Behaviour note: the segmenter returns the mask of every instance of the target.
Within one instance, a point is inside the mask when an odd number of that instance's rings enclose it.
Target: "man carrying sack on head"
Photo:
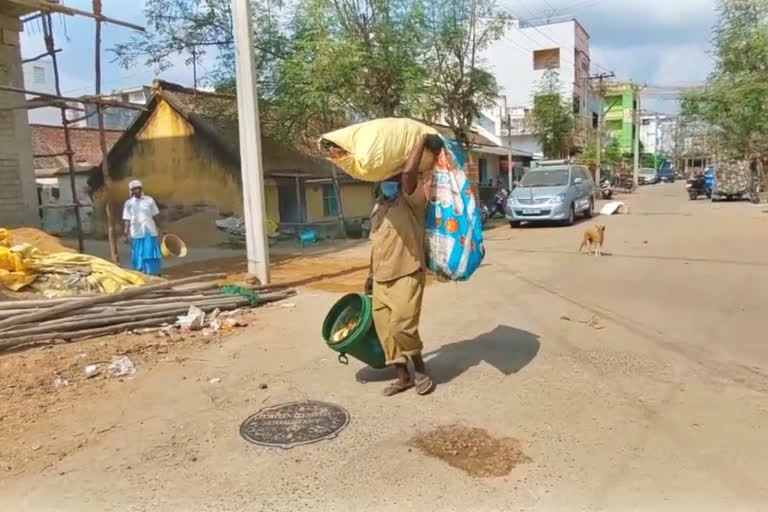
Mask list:
[[[414,387],[420,395],[429,394],[434,388],[434,383],[427,374],[422,356],[423,344],[419,334],[419,326],[426,271],[424,239],[428,192],[431,187],[431,175],[427,175],[423,184],[419,184],[419,165],[425,150],[438,154],[444,144],[438,135],[424,135],[413,149],[400,174],[379,183],[377,200],[371,219],[371,237],[372,242],[371,273],[366,284],[366,292],[372,295],[374,324],[386,356],[386,362],[397,369],[397,379],[384,390],[385,396],[392,396]],[[413,362],[415,373],[411,376],[407,364],[409,358]]]
[[[154,219],[160,212],[153,198],[144,195],[142,182],[138,180],[132,180],[129,184],[131,197],[126,201],[123,211],[123,235],[125,242],[131,245],[133,269],[148,275],[160,276],[162,269],[162,254],[158,238],[158,229]]]

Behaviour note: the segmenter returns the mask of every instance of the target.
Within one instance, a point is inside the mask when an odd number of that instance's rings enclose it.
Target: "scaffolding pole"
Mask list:
[[[102,0],[93,0],[93,13],[39,0],[8,0],[13,3],[41,11],[21,20],[25,23],[42,17],[46,52],[25,61],[30,62],[50,56],[53,62],[54,75],[56,94],[46,93],[8,86],[0,84],[0,89],[37,97],[30,103],[1,110],[13,110],[21,108],[32,109],[50,105],[40,103],[40,100],[50,100],[50,104],[56,106],[60,109],[66,149],[56,156],[67,156],[68,167],[73,203],[64,206],[74,208],[77,230],[79,251],[84,253],[84,241],[80,211],[81,205],[77,197],[74,156],[69,125],[90,117],[94,114],[87,114],[76,119],[67,119],[66,111],[71,108],[68,102],[95,104],[98,117],[100,146],[102,155],[102,174],[104,178],[104,186],[106,190],[111,182],[109,173],[108,156],[104,127],[104,110],[111,107],[124,108],[142,111],[146,109],[132,104],[101,98],[101,23],[111,23],[144,32],[144,27],[102,15]],[[58,65],[56,54],[62,50],[54,47],[52,12],[73,16],[82,16],[92,18],[96,21],[95,66],[96,75],[95,96],[86,96],[75,98],[62,96]],[[119,263],[119,257],[109,205],[107,201],[105,205],[107,228],[111,257],[115,263]]]
[[[110,23],[134,29],[140,31],[145,31],[144,27],[110,17],[105,16],[101,13],[100,2],[98,13],[94,7],[94,12],[90,12],[61,5],[54,4],[41,0],[7,0],[10,2],[26,7],[39,10],[45,13],[54,12],[70,16],[82,16],[92,18],[97,21]],[[32,15],[24,19],[25,22],[30,21],[37,18],[37,15]]]
[[[81,254],[85,251],[84,238],[79,199],[76,184],[74,156],[71,143],[71,136],[66,115],[66,108],[63,103],[60,107],[60,112],[64,133],[65,151],[67,159],[70,185],[77,232],[78,246],[78,250]],[[46,49],[52,60],[55,89],[57,95],[61,95],[61,87],[58,69],[57,54],[55,47],[52,27],[53,27],[51,14],[47,13],[43,20],[43,30]]]
[[[93,0],[93,11],[96,16],[95,49],[95,93],[98,97],[101,93],[101,36],[102,26],[101,9],[102,7],[101,0]],[[101,169],[104,183],[103,184],[104,190],[108,191],[111,184],[111,178],[109,170],[108,153],[104,129],[104,106],[101,104],[97,104],[97,115],[100,145],[102,154]],[[105,202],[105,211],[107,227],[107,232],[111,258],[113,262],[119,263],[120,258],[114,231],[114,227],[110,205],[108,199]],[[109,194],[104,194],[107,199]]]
[[[0,90],[35,96],[48,99],[66,102],[72,102],[102,105],[106,107],[110,107],[131,109],[145,112],[146,108],[133,104],[101,98],[100,96],[95,96],[89,95],[78,97],[69,97],[21,88],[0,84]],[[19,108],[37,108],[38,106],[29,107],[29,106],[16,107],[6,108],[1,110],[11,110]],[[50,105],[38,105],[43,107]]]

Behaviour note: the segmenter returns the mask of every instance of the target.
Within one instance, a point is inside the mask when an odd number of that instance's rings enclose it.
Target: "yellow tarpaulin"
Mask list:
[[[70,295],[74,293],[92,292],[111,293],[117,292],[125,286],[145,284],[149,278],[141,273],[126,270],[100,258],[78,253],[43,253],[27,243],[8,248],[11,240],[7,230],[0,228],[0,284],[11,291],[18,291],[28,286],[47,295]]]

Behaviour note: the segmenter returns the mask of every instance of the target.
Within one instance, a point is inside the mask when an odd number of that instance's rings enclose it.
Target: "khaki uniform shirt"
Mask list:
[[[394,201],[378,204],[372,215],[371,227],[373,279],[378,282],[389,282],[426,268],[424,240],[427,198],[420,183],[412,195],[407,195],[402,191]]]

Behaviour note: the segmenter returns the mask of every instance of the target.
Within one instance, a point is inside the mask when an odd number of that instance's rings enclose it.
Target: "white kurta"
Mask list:
[[[123,221],[130,221],[130,237],[137,240],[146,236],[158,236],[158,228],[153,218],[159,214],[159,210],[154,200],[150,196],[143,195],[139,198],[132,197],[124,204],[123,215]]]

